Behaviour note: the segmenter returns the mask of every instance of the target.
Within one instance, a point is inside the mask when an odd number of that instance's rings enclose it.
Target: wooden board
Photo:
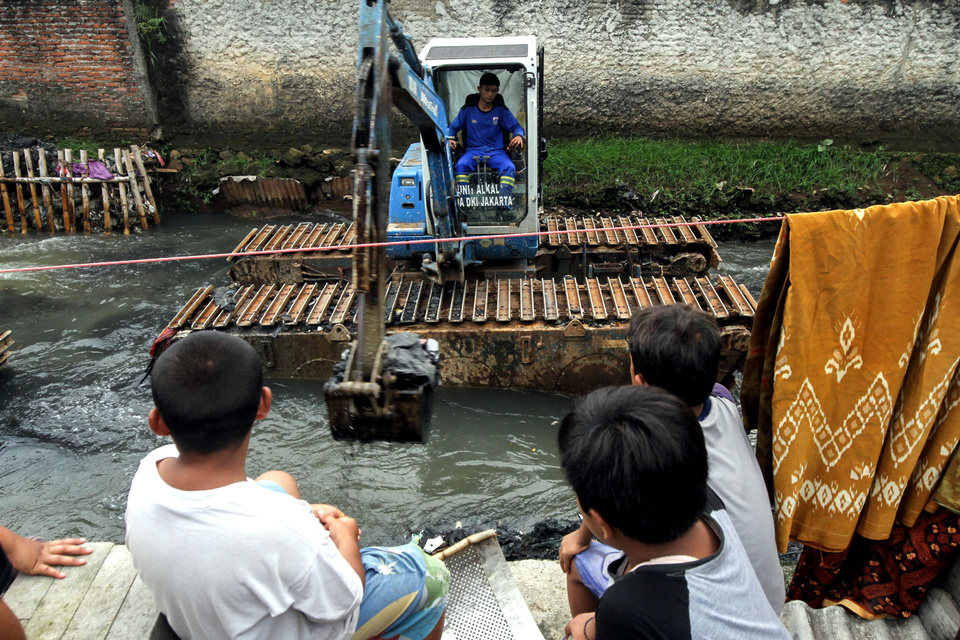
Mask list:
[[[67,576],[60,580],[47,577],[19,575],[4,597],[4,601],[20,619],[30,640],[129,640],[149,638],[159,613],[150,593],[137,576],[130,554],[125,546],[106,542],[86,544],[93,549],[84,566],[61,568]]]

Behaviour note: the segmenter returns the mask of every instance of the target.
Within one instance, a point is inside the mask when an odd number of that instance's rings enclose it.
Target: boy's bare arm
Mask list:
[[[576,555],[589,548],[592,538],[592,534],[586,524],[582,522],[579,529],[563,537],[561,543],[559,557],[561,568],[564,573],[569,573],[570,569],[570,564]]]
[[[0,638],[7,640],[26,640],[26,635],[16,614],[0,599]]]
[[[360,577],[361,584],[365,584],[365,572],[362,564],[358,542],[359,536],[359,529],[355,520],[347,516],[336,517],[326,513],[322,516],[318,515],[319,520],[329,532],[331,539],[341,554]]]
[[[87,540],[82,538],[74,538],[42,542],[21,536],[0,525],[0,544],[15,569],[30,575],[44,575],[62,579],[65,575],[50,565],[64,565],[75,566],[85,564],[86,560],[72,556],[90,554],[92,549],[80,546]]]

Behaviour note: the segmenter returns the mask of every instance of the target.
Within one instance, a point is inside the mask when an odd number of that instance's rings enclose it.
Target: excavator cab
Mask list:
[[[429,84],[441,101],[447,126],[453,121],[468,97],[477,93],[480,78],[486,71],[496,74],[500,81],[499,96],[526,132],[523,149],[506,151],[514,170],[512,177],[497,169],[492,160],[479,157],[474,170],[467,172],[467,179],[448,185],[447,191],[453,199],[460,234],[470,236],[506,236],[488,241],[481,239],[465,243],[464,254],[466,263],[486,269],[508,261],[518,266],[535,258],[538,248],[539,212],[541,205],[540,173],[546,146],[541,137],[543,71],[543,56],[534,36],[512,37],[433,39],[422,50],[419,57],[424,69],[424,81]],[[441,236],[434,227],[438,212],[432,212],[430,194],[438,177],[431,176],[421,143],[411,145],[394,174],[391,186],[387,253],[392,259],[425,262],[436,259],[426,241]],[[465,151],[462,138],[457,152]],[[451,158],[451,166],[458,158],[456,151]],[[505,134],[504,150],[510,140]]]
[[[507,129],[500,132],[500,153],[495,156],[467,147],[467,134],[472,123],[467,119],[462,123],[465,128],[456,135],[458,141],[454,156],[456,183],[455,191],[459,209],[469,228],[491,225],[519,225],[524,217],[531,214],[527,206],[528,173],[526,169],[527,147],[510,149],[509,144],[513,136]],[[444,102],[463,105],[448,111],[448,120],[453,121],[461,110],[477,103],[480,95],[476,93],[482,73],[492,72],[500,79],[500,91],[495,99],[494,106],[506,107],[523,129],[527,131],[527,115],[522,66],[500,69],[440,69],[435,72],[434,79],[440,97],[448,96]],[[461,170],[465,166],[470,166],[470,170]]]

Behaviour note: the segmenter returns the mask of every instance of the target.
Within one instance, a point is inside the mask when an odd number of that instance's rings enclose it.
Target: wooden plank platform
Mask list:
[[[143,640],[151,637],[159,612],[148,589],[139,579],[133,566],[131,555],[125,546],[106,542],[86,544],[93,549],[84,566],[61,568],[67,577],[59,580],[47,577],[19,575],[4,597],[4,601],[20,619],[29,640]]]
[[[148,590],[135,574],[130,555],[125,546],[111,543],[87,543],[93,550],[83,567],[61,567],[67,577],[61,580],[35,576],[19,576],[3,599],[18,616],[25,628],[28,640],[59,639],[176,640],[168,626],[157,624],[159,612]],[[956,637],[960,596],[960,556],[955,556],[944,570],[917,614],[907,619],[863,620],[837,607],[811,609],[801,601],[788,602],[780,616],[791,635],[799,640],[831,640],[835,638],[886,638],[890,640],[925,640]],[[545,637],[560,637],[569,614],[565,592],[566,578],[556,560],[526,560],[509,563],[511,576],[515,579],[541,630],[549,631]],[[446,631],[444,635],[445,640],[454,636]]]

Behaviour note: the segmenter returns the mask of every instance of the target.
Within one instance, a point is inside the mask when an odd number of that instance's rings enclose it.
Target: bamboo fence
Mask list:
[[[79,163],[85,170],[79,175],[74,175],[74,149],[57,149],[58,166],[51,171],[43,147],[0,152],[0,196],[5,216],[4,228],[10,233],[26,234],[29,230],[73,233],[79,229],[88,234],[96,227],[108,234],[116,227],[129,235],[132,223],[147,231],[151,223],[160,224],[159,214],[139,147],[132,144],[129,149],[114,148],[112,165],[104,149],[99,149],[96,158],[113,176],[107,179],[91,178],[91,158],[86,150],[79,150]],[[4,160],[12,155],[13,176],[6,175]]]

